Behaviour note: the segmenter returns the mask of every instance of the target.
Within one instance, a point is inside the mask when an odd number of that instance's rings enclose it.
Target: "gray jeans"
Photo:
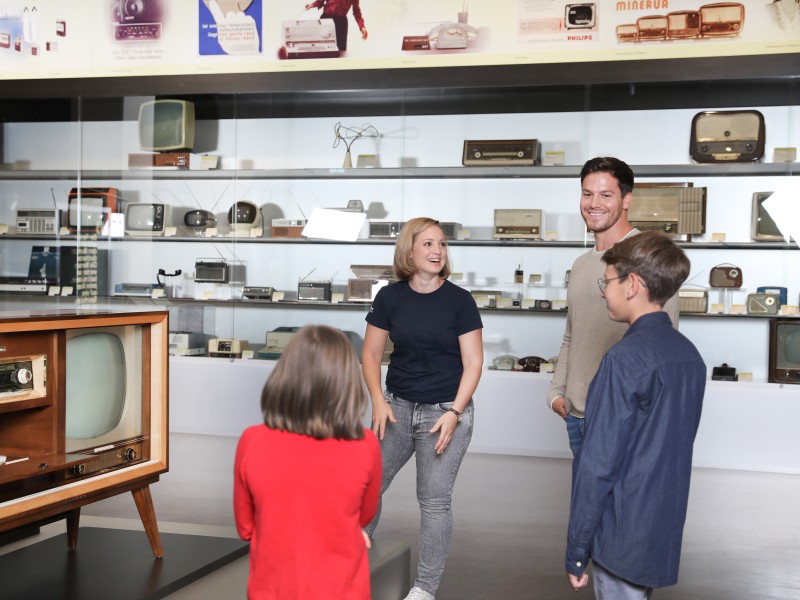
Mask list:
[[[648,600],[652,597],[653,589],[639,586],[622,579],[611,573],[593,561],[592,571],[595,595],[597,600]]]
[[[417,485],[417,496],[421,513],[418,569],[414,585],[435,595],[444,569],[452,538],[452,527],[451,496],[456,476],[472,436],[474,407],[471,400],[467,406],[447,449],[440,455],[436,454],[434,447],[440,432],[430,433],[430,429],[448,408],[453,406],[452,402],[433,404],[418,404],[395,397],[387,392],[386,399],[390,403],[397,423],[387,422],[384,438],[381,443],[383,469],[382,494],[386,491],[394,477],[412,456],[416,453]],[[371,537],[380,517],[380,504],[376,516],[365,530]]]

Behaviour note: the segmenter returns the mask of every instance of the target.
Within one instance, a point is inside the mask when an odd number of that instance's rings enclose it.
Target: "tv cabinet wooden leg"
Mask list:
[[[80,513],[80,508],[70,511],[66,514],[67,534],[68,549],[75,549],[77,546],[79,527]]]
[[[148,485],[138,489],[132,490],[132,494],[146,533],[154,554],[156,558],[163,558],[163,549],[154,510],[151,493]]]

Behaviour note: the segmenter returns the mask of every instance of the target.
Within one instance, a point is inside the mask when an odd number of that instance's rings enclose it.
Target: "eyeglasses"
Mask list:
[[[604,293],[606,289],[609,282],[615,280],[624,279],[623,275],[616,277],[607,279],[603,278],[599,278],[597,281],[598,286],[601,292]]]

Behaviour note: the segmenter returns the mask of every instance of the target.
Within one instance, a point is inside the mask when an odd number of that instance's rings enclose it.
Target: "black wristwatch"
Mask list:
[[[454,413],[457,417],[457,422],[461,422],[462,418],[462,413],[451,407],[451,408],[446,409],[450,412]]]

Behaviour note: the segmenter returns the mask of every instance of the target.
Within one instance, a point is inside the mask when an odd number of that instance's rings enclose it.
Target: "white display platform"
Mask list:
[[[800,386],[747,382],[708,381],[703,413],[694,453],[694,466],[798,474],[800,470],[800,438],[795,430],[800,418]],[[170,432],[231,436],[238,437],[246,427],[261,422],[260,397],[262,388],[275,363],[263,360],[232,360],[202,357],[170,357]],[[549,374],[487,371],[483,375],[475,397],[475,428],[469,452],[564,458],[571,456],[562,420],[547,408],[545,396],[550,380]]]

